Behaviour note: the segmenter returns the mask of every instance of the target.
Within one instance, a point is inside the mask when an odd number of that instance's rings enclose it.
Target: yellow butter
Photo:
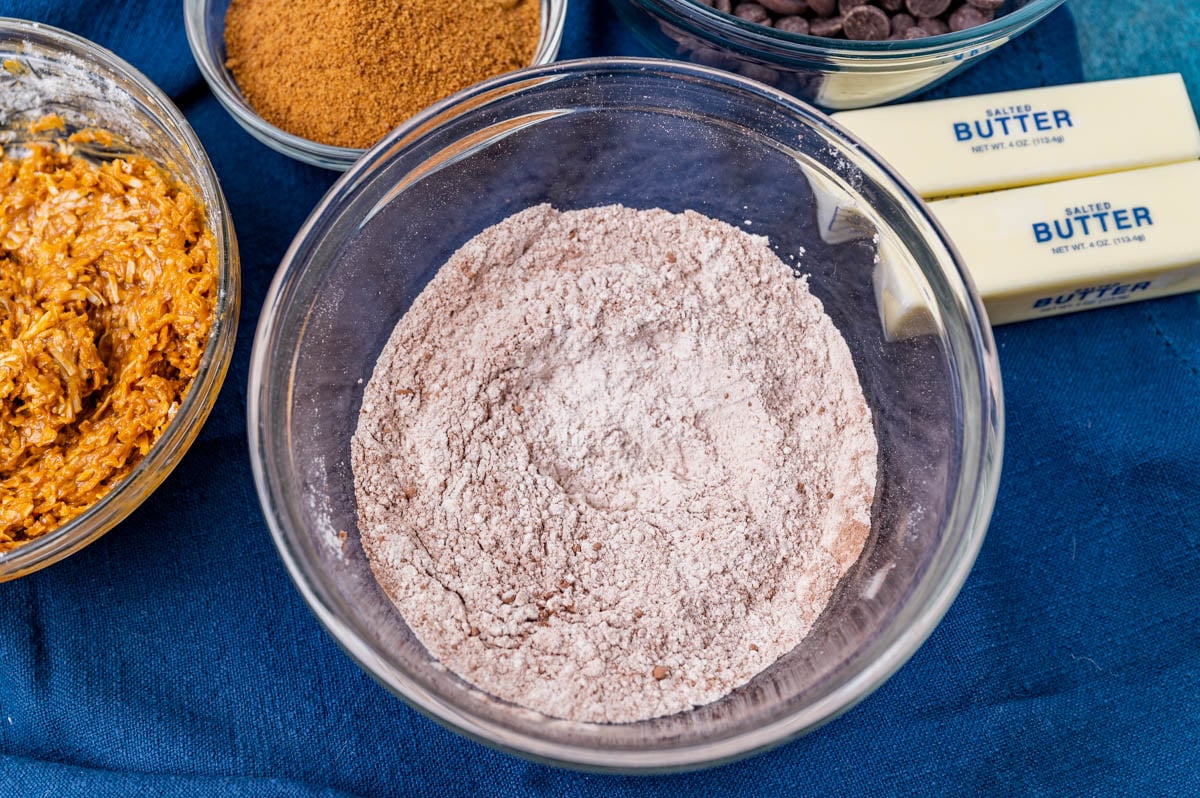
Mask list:
[[[989,94],[838,113],[833,117],[883,156],[923,197],[932,198],[974,193],[1166,164],[1200,158],[1200,131],[1181,75],[1162,75]]]
[[[929,285],[907,248],[895,245],[891,238],[879,238],[877,245],[877,254],[872,280],[876,304],[886,340],[893,341],[929,335],[942,335],[943,326]]]
[[[837,244],[870,239],[876,243],[876,255],[872,281],[877,308],[886,339],[892,341],[921,336],[941,334],[942,324],[929,286],[909,249],[897,243],[894,231],[878,225],[875,217],[864,209],[838,181],[834,176],[815,165],[801,163],[800,167],[804,173],[814,198],[814,210],[819,234],[826,243]]]
[[[1200,161],[1195,161],[932,202],[930,208],[952,238],[986,306],[992,325],[1094,308],[1200,289]]]

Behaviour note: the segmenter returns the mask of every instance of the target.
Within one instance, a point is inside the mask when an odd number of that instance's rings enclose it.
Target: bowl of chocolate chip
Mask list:
[[[396,696],[460,733],[516,754],[572,767],[632,772],[702,767],[753,753],[813,729],[862,700],[908,659],[950,606],[982,542],[997,487],[1003,428],[998,364],[985,315],[952,247],[924,206],[884,164],[822,115],[778,90],[717,69],[651,59],[594,59],[523,70],[457,94],[391,134],[341,178],[298,233],[269,291],[255,339],[249,387],[248,437],[260,501],[283,561],[312,610],[350,656]]]
[[[616,10],[650,48],[663,55],[726,69],[763,81],[828,110],[841,110],[871,106],[899,100],[923,90],[973,64],[1041,20],[1064,0],[611,0]]]

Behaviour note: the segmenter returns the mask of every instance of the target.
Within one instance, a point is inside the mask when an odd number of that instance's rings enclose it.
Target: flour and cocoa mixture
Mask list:
[[[366,388],[352,451],[362,541],[376,577],[422,643],[445,667],[492,695],[550,715],[582,721],[629,722],[673,713],[715,701],[752,678],[801,641],[865,545],[875,484],[877,446],[870,417],[847,345],[806,285],[774,254],[767,240],[693,212],[638,211],[616,206],[561,213],[545,205],[525,210],[482,232],[456,252],[397,325]]]

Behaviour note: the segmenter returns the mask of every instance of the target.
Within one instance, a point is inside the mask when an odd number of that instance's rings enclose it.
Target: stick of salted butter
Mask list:
[[[833,116],[876,150],[925,198],[953,196],[1166,164],[1200,158],[1200,130],[1181,75],[1170,74],[973,96],[838,113]]]
[[[933,202],[929,206],[952,238],[983,299],[992,325],[1012,322],[1200,289],[1200,160],[1183,163]]]

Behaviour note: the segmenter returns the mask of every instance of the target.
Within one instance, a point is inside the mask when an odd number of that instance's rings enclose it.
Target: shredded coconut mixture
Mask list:
[[[544,204],[525,210],[480,233],[455,253],[398,323],[365,390],[352,455],[362,541],[377,579],[422,643],[447,668],[487,693],[551,716],[590,722],[629,722],[670,714],[715,701],[746,682],[802,640],[865,545],[875,485],[877,442],[848,347],[814,296],[770,248],[769,241],[694,212],[638,211],[615,205],[562,213]]]
[[[96,164],[74,152],[89,145],[112,146],[115,138],[105,130],[82,131],[62,140],[63,119],[51,115],[30,126],[30,134],[47,136],[2,149],[0,161],[0,553],[12,550],[57,529],[103,498],[139,464],[174,418],[204,356],[214,318],[219,267],[216,243],[198,198],[150,159],[137,154]]]

